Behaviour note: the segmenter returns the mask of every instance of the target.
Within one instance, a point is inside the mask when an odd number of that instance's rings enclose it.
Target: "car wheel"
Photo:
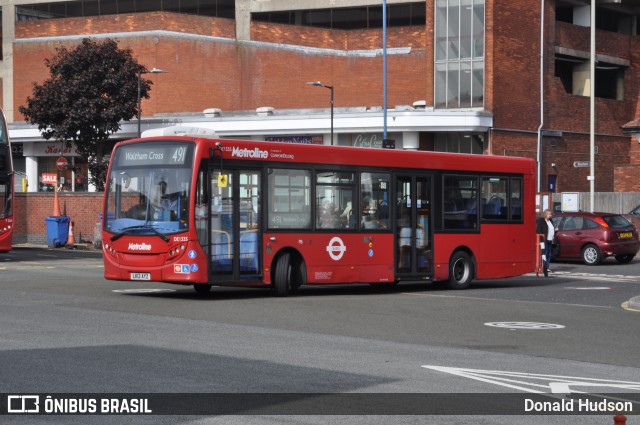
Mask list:
[[[616,255],[615,258],[619,263],[625,264],[631,262],[635,256],[634,254],[626,254],[622,255]]]
[[[602,254],[599,248],[596,245],[590,244],[585,246],[582,250],[582,258],[583,262],[587,265],[596,265],[600,263],[602,259]]]

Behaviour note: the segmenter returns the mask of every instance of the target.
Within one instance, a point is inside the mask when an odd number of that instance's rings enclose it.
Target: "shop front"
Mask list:
[[[24,165],[27,178],[27,192],[53,191],[56,186],[62,191],[84,192],[88,190],[88,168],[86,160],[82,159],[74,147],[67,147],[58,142],[23,142]]]

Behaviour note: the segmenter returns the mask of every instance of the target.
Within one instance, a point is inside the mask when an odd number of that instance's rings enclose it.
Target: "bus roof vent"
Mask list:
[[[258,116],[268,116],[273,115],[274,108],[272,107],[260,107],[256,109],[256,112]]]
[[[413,103],[413,107],[417,109],[425,109],[426,107],[426,100],[418,100]]]
[[[203,111],[203,113],[205,117],[210,118],[219,117],[221,113],[221,109],[217,108],[208,108]]]
[[[142,133],[142,137],[175,136],[183,136],[206,137],[211,137],[215,138],[217,137],[213,129],[202,127],[180,126],[173,126],[169,127],[157,128],[147,130]]]

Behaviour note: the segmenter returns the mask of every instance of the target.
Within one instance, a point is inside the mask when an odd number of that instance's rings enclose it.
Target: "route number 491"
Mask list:
[[[176,163],[183,164],[185,160],[186,154],[186,147],[177,147],[172,156],[172,160]]]

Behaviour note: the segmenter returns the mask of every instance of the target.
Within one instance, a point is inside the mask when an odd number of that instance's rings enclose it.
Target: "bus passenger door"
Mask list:
[[[238,256],[239,276],[241,280],[255,280],[260,273],[261,255],[260,243],[262,231],[260,227],[261,223],[260,199],[259,196],[260,190],[261,174],[257,171],[240,171],[238,180],[239,186],[239,222],[238,239],[239,243],[238,250]]]
[[[254,171],[213,169],[210,174],[211,199],[210,203],[211,213],[211,227],[210,266],[212,283],[254,280],[259,280],[261,259],[260,241],[261,237],[261,217],[259,193],[260,189],[260,171]]]
[[[415,176],[398,176],[396,182],[396,213],[395,217],[396,273],[400,278],[424,278],[432,275],[432,256],[431,221],[431,177]]]

